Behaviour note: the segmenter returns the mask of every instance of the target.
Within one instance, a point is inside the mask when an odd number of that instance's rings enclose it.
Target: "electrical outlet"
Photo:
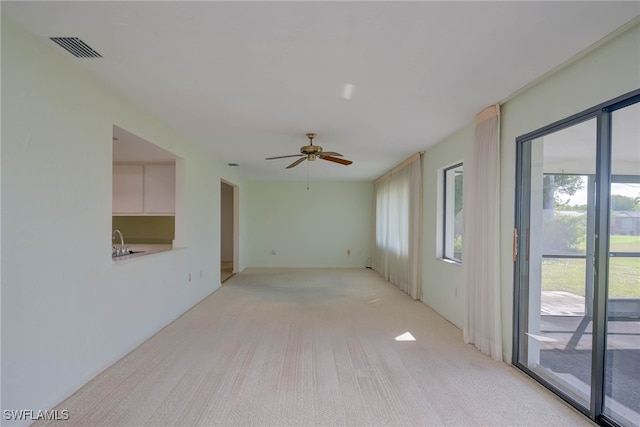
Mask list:
[[[458,288],[456,288],[458,287],[454,288],[454,294],[457,298],[458,294]]]
[[[276,255],[277,253],[275,249],[272,249],[271,251],[271,255]]]
[[[191,273],[189,273],[188,276],[188,281],[191,282]]]
[[[347,256],[350,256],[351,252],[351,250],[349,249],[347,249]]]

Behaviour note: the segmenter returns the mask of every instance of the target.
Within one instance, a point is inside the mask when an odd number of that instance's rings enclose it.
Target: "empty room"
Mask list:
[[[158,1],[133,2],[1,1],[0,358],[2,426],[494,426],[581,425],[640,426],[640,1],[503,2],[431,1],[400,2]]]

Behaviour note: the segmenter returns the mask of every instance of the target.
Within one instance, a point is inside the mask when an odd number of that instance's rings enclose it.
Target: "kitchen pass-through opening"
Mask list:
[[[123,256],[139,256],[184,247],[184,201],[184,160],[172,153],[140,137],[117,126],[113,126],[112,189],[112,258],[119,259]]]

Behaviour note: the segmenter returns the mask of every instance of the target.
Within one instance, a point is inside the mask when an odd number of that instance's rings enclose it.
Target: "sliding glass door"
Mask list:
[[[607,421],[632,426],[640,424],[640,94],[636,93],[590,110],[517,139],[518,157],[516,211],[515,294],[514,363],[596,421]]]
[[[591,118],[565,128],[525,142],[522,150],[527,159],[526,177],[527,183],[526,212],[521,212],[528,225],[522,229],[520,241],[524,246],[522,287],[527,305],[523,325],[523,336],[521,340],[520,362],[538,376],[553,384],[582,405],[588,407],[590,399],[592,352],[591,327],[593,283],[594,198],[592,189],[596,166],[596,118]]]
[[[640,102],[611,112],[611,149],[610,218],[607,311],[605,371],[605,388],[604,413],[626,425],[640,425],[640,208]]]

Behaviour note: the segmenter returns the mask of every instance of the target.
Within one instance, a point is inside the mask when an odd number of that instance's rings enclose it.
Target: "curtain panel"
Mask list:
[[[375,235],[372,262],[372,268],[390,282],[408,294],[415,299],[419,299],[421,290],[422,214],[422,165],[421,154],[416,154],[396,168],[374,182],[375,218]]]
[[[480,351],[498,361],[502,361],[502,340],[500,278],[500,234],[500,117],[499,104],[483,110],[477,115],[472,159],[465,163],[464,197],[465,215],[464,258],[463,264],[466,289],[466,306],[463,333],[465,342],[474,344]]]

